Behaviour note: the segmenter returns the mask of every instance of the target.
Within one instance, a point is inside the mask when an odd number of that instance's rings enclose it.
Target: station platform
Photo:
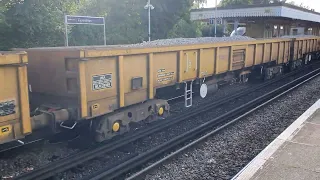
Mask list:
[[[231,180],[320,180],[320,100],[319,100],[305,112],[291,125],[271,143],[262,151],[235,176]]]

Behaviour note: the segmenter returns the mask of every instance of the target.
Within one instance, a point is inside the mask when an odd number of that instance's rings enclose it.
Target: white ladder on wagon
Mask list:
[[[188,87],[188,82],[185,82],[185,91],[184,95],[185,99],[185,107],[191,107],[192,105],[192,101],[193,91],[192,87],[193,83],[193,81],[191,81],[189,90]]]

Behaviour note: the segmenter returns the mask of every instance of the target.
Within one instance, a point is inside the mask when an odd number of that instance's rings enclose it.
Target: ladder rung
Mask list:
[[[185,107],[191,107],[192,105],[192,97],[193,99],[192,94],[193,96],[192,82],[191,82],[190,86],[188,89],[188,85],[186,82],[185,90],[185,94],[184,92],[185,98]]]

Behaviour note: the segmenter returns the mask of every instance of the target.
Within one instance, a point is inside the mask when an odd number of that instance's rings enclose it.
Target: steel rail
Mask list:
[[[171,117],[158,124],[149,127],[140,131],[135,132],[132,136],[126,136],[121,139],[121,141],[114,141],[110,143],[96,147],[93,147],[62,159],[56,161],[34,170],[30,172],[25,173],[15,178],[16,179],[31,180],[35,179],[40,180],[49,178],[53,176],[58,173],[60,173],[77,166],[78,165],[102,155],[108,153],[128,144],[164,129],[172,126],[175,124],[205,112],[213,108],[220,106],[250,93],[258,90],[268,86],[269,85],[287,78],[304,71],[309,68],[315,64],[311,64],[302,69],[291,72],[287,74],[266,82],[251,89],[241,91],[225,98],[219,100],[215,102],[211,102],[205,103],[200,107],[195,108],[185,113],[181,114],[181,113]]]
[[[148,172],[162,164],[167,161],[176,156],[195,145],[203,141],[209,137],[228,127],[236,122],[240,121],[243,118],[255,111],[275,100],[288,93],[304,84],[314,78],[320,75],[320,74],[316,74],[316,75],[302,82],[295,86],[276,96],[262,104],[261,104],[245,113],[236,118],[220,127],[206,134],[177,150],[176,150],[168,155],[145,168],[140,171],[139,171],[127,178],[125,179],[128,180],[132,180],[142,176]]]
[[[299,78],[284,85],[249,102],[231,111],[209,121],[197,127],[174,138],[154,148],[131,159],[123,163],[118,165],[111,169],[103,169],[84,179],[96,180],[101,179],[112,179],[117,178],[122,175],[142,165],[164,153],[168,152],[175,147],[194,139],[196,137],[206,132],[210,133],[206,136],[203,137],[208,137],[210,134],[211,129],[215,126],[225,121],[229,120],[228,124],[233,123],[248,114],[277,98],[289,92],[314,78],[320,75],[320,69],[317,69]],[[220,130],[225,126],[223,126],[211,132],[211,134]],[[188,146],[179,151],[180,152],[196,143],[192,143]],[[147,171],[142,171],[144,172],[139,173],[133,177],[137,177]],[[163,162],[160,159],[159,163]],[[153,167],[152,165],[148,170]],[[202,140],[205,138],[199,138]]]

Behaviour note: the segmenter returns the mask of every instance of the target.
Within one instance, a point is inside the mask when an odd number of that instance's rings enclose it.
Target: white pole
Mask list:
[[[215,0],[215,38],[217,34],[217,0]]]
[[[68,46],[68,31],[67,26],[68,28],[67,21],[67,15],[65,15],[65,34],[66,38],[65,36],[66,39],[65,43],[66,41],[66,46]]]
[[[148,25],[148,33],[149,41],[151,41],[151,4],[150,0],[148,0],[148,22],[149,20]]]
[[[106,29],[105,18],[103,18],[103,21],[104,25],[103,23],[104,31],[104,45],[106,45]]]

